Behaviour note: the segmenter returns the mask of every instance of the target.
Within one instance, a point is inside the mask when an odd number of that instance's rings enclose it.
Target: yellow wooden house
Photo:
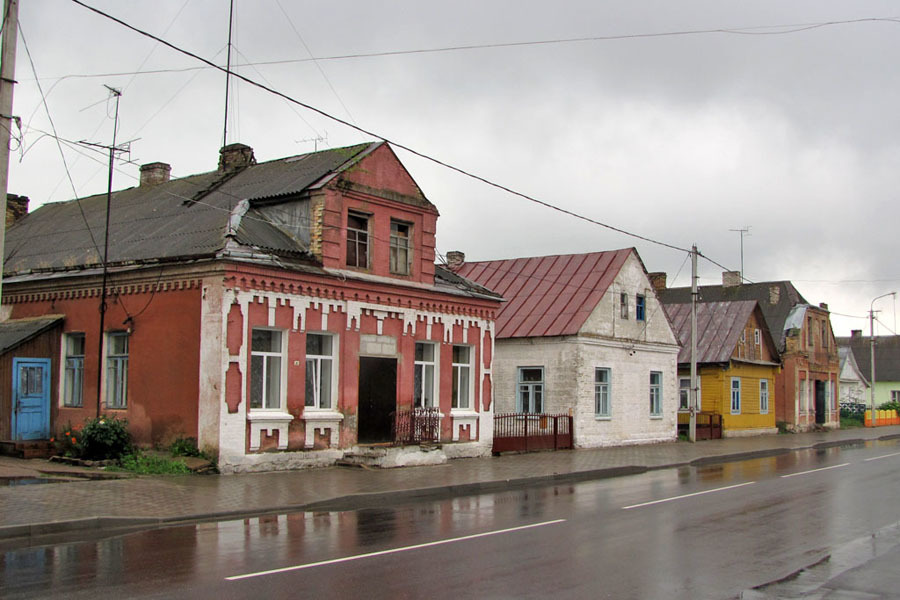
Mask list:
[[[697,358],[699,381],[698,438],[713,437],[726,437],[777,433],[775,409],[775,377],[780,368],[778,353],[761,311],[756,301],[700,302],[697,306]],[[679,430],[686,430],[690,416],[688,402],[690,385],[691,331],[690,304],[665,304],[664,308],[681,343],[678,361],[679,381]]]

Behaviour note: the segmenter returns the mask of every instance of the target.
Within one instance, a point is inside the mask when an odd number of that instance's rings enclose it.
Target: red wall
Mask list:
[[[165,443],[180,435],[197,437],[198,412],[201,291],[198,286],[168,291],[130,293],[109,298],[105,321],[105,331],[121,331],[130,328],[127,403],[127,409],[100,409],[104,413],[128,419],[136,443],[143,444]],[[97,415],[98,334],[99,326],[99,296],[67,299],[18,301],[13,304],[12,318],[19,318],[55,314],[65,314],[63,332],[84,332],[85,338],[83,408],[62,408],[58,385],[52,391],[51,404],[59,407],[50,429],[57,431],[71,424],[76,425]],[[125,322],[129,315],[134,315],[131,322]]]

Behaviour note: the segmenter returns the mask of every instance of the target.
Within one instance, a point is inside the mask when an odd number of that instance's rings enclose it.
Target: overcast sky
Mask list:
[[[234,62],[241,74],[384,137],[551,204],[683,249],[695,242],[703,254],[733,270],[740,269],[740,234],[730,230],[750,227],[744,242],[744,271],[750,281],[791,279],[810,303],[828,302],[836,335],[869,328],[865,316],[874,297],[900,289],[897,249],[900,142],[900,21],[870,20],[808,28],[795,26],[900,16],[894,1],[603,1],[312,2],[293,0],[235,0]],[[119,163],[113,184],[116,190],[137,184],[138,164],[164,160],[177,177],[215,169],[223,136],[225,76],[67,0],[21,0],[14,114],[22,118],[23,135],[13,142],[9,191],[30,196],[33,206],[106,191],[105,155],[63,145],[74,186],[70,184],[51,127],[21,35],[25,37],[59,137],[110,144],[114,109],[104,84],[122,89],[118,141],[131,140],[130,163]],[[399,150],[398,155],[439,212],[437,251],[463,250],[469,260],[597,251],[636,246],[649,271],[668,271],[670,285],[690,285],[687,254],[577,220],[490,187]],[[373,139],[352,129],[240,82],[232,87],[228,141],[249,144],[260,161]],[[84,1],[220,65],[227,59],[228,0],[159,0],[152,2]],[[395,51],[572,39],[605,38],[586,41],[348,58],[333,57]],[[880,334],[897,331],[894,300],[880,299]],[[701,284],[720,283],[722,268],[701,260]],[[720,28],[734,33],[689,33]]]

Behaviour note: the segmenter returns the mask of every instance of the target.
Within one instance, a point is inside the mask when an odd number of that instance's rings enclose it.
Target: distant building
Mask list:
[[[43,206],[10,226],[6,240],[3,310],[14,321],[52,316],[58,342],[44,363],[25,363],[0,386],[0,415],[0,440],[46,439],[64,427],[101,413],[126,418],[140,444],[167,443],[180,436],[196,437],[201,448],[215,452],[224,471],[277,469],[326,464],[365,451],[383,462],[400,465],[490,452],[493,413],[491,369],[498,295],[434,264],[437,212],[386,143],[370,143],[258,163],[250,147],[236,143],[222,148],[217,171],[170,180],[170,166],[158,162],[141,167],[141,185],[114,193],[110,211],[108,305],[102,334],[99,321],[106,194]],[[37,391],[35,419],[13,421],[13,414]],[[390,453],[367,444],[406,443],[413,451]],[[419,441],[439,442],[438,452],[418,452]],[[31,357],[13,350],[12,359]]]
[[[825,304],[814,306],[808,303],[790,281],[742,283],[740,273],[726,272],[723,276],[723,285],[700,286],[701,302],[754,301],[758,303],[781,360],[782,368],[775,378],[775,420],[789,430],[806,431],[818,427],[839,428],[839,409],[837,399],[840,364],[830,322],[830,314]],[[690,303],[690,287],[658,289],[659,298],[666,304]]]
[[[574,442],[579,448],[666,441],[676,439],[676,414],[678,397],[676,382],[678,343],[651,285],[646,270],[635,248],[612,251],[462,263],[455,272],[501,294],[506,299],[497,316],[493,375],[496,412],[567,413],[574,415]]]
[[[875,336],[875,377],[874,394],[876,407],[888,402],[900,402],[900,336]],[[864,402],[871,407],[871,337],[862,335],[862,330],[853,330],[850,337],[841,337],[836,339],[841,348],[848,348],[861,376],[865,379],[869,393],[865,394]]]
[[[775,384],[780,365],[777,351],[758,304],[751,300],[721,302],[703,302],[697,304],[697,359],[699,380],[698,409],[706,417],[700,420],[705,424],[721,421],[722,435],[726,437],[777,433],[774,399]],[[689,405],[691,346],[691,304],[663,304],[679,338],[681,349],[678,360],[679,372],[679,427],[685,431],[690,420]],[[717,417],[711,422],[708,415]]]

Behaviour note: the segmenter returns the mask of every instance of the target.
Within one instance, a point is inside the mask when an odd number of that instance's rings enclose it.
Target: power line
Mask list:
[[[538,199],[436,158],[347,121],[240,74],[231,72],[232,76],[242,81],[343,125],[373,138],[381,140],[421,158],[479,182],[558,212],[640,240],[682,252],[691,252],[688,249],[640,235],[554,205],[548,202]],[[228,73],[228,69],[215,64],[211,61],[138,28],[118,18],[86,4],[80,0],[71,0],[75,3],[97,14],[115,22],[141,35],[157,41],[180,53],[199,61],[222,72]]]
[[[900,17],[866,17],[864,18],[805,23],[764,25],[732,28],[717,28],[595,36],[489,43],[462,45],[453,45],[433,48],[392,50],[323,56],[315,57],[266,61],[249,64],[235,64],[235,68],[247,66],[269,66],[310,62],[333,61],[411,55],[417,55],[488,49],[494,49],[596,42],[719,34],[728,35],[760,36],[765,35],[788,35],[821,28],[864,23],[900,23]],[[71,74],[49,79],[88,78],[174,73],[220,67],[192,67],[86,74]],[[84,4],[85,8],[100,12]]]

